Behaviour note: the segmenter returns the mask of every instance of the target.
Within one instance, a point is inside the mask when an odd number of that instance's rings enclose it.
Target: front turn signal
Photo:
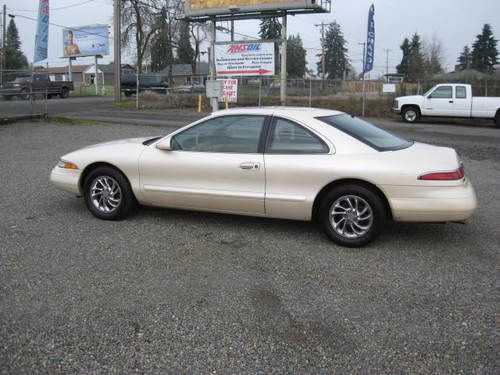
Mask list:
[[[61,160],[58,161],[58,167],[66,169],[78,169],[77,165],[71,162],[67,161],[61,159]]]

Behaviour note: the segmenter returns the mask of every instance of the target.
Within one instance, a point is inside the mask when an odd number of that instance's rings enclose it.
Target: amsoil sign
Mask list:
[[[219,44],[215,45],[215,55],[216,75],[223,76],[229,77],[234,76],[265,76],[274,75],[274,42],[253,42],[250,43]]]

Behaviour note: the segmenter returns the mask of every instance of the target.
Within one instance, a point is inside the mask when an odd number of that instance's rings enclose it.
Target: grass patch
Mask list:
[[[61,117],[50,117],[48,118],[49,122],[55,123],[60,125],[75,126],[85,126],[98,125],[102,125],[105,123],[97,121],[88,119],[73,118]]]

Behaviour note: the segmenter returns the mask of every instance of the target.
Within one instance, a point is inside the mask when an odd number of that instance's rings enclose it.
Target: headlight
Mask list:
[[[66,169],[78,169],[77,165],[71,162],[61,159],[60,159],[57,164],[58,167]]]

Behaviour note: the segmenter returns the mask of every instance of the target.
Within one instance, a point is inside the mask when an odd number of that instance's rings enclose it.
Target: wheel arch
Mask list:
[[[338,186],[350,184],[360,185],[374,192],[381,200],[386,210],[387,219],[393,219],[392,212],[388,199],[382,190],[374,184],[365,180],[354,178],[346,178],[333,181],[323,187],[316,196],[313,204],[312,213],[312,219],[315,220],[318,216],[321,202],[326,194],[332,189]]]
[[[79,189],[82,194],[84,193],[83,188],[83,187],[85,180],[90,173],[95,169],[99,167],[107,167],[112,168],[116,170],[124,176],[124,177],[127,181],[133,194],[135,199],[137,199],[137,198],[133,189],[129,178],[128,177],[121,169],[114,165],[110,163],[106,162],[94,162],[85,167],[81,174],[78,184],[79,185]]]
[[[404,113],[405,109],[409,108],[410,107],[414,107],[418,112],[419,116],[421,116],[421,110],[419,105],[417,104],[403,104],[401,108],[401,113]]]

